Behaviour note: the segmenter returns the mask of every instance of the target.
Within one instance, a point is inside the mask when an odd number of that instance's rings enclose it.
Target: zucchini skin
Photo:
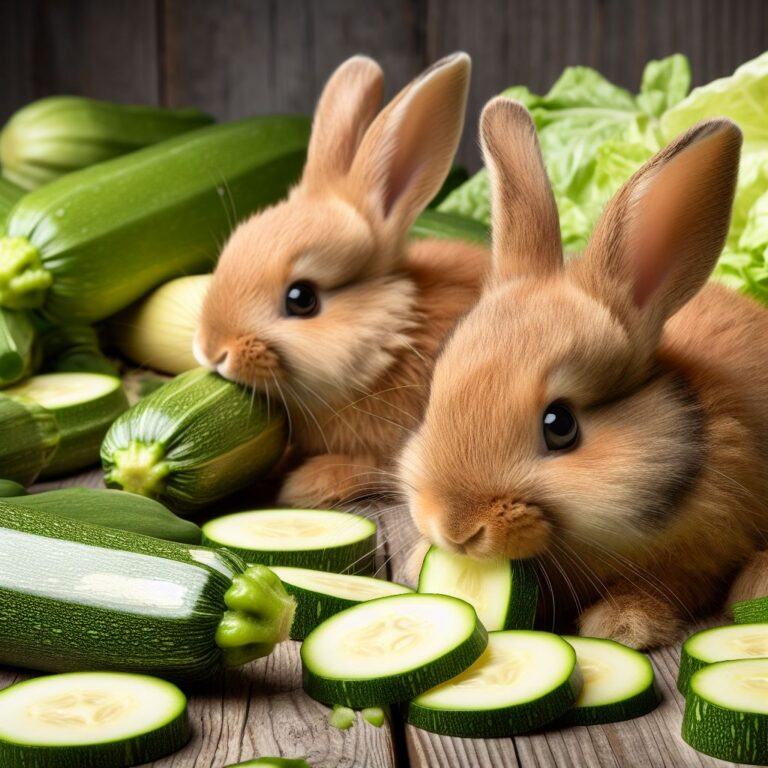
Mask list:
[[[28,494],[24,486],[16,482],[10,480],[0,479],[0,498],[16,498],[28,495]]]
[[[7,222],[7,235],[0,240],[0,305],[14,308],[40,308],[48,318],[64,324],[90,324],[114,314],[172,277],[209,269],[235,223],[259,209],[280,199],[297,179],[304,163],[309,133],[309,119],[296,116],[265,116],[201,129],[73,173],[25,195],[14,208]]]
[[[283,453],[287,440],[284,416],[274,406],[268,411],[266,401],[251,394],[241,387],[199,367],[177,377],[150,394],[116,420],[105,437],[101,453],[107,485],[155,498],[176,511],[189,511],[201,508],[253,482],[270,469]]]
[[[16,203],[24,194],[24,190],[10,181],[0,176],[0,236],[5,232],[5,223],[8,215]]]
[[[97,373],[113,376],[119,376],[119,370],[101,351],[98,335],[92,327],[73,325],[60,326],[47,323],[40,318],[36,318],[38,327],[43,360],[40,372],[52,372]]]
[[[768,595],[763,597],[735,602],[732,606],[732,611],[735,624],[761,623],[768,622]]]
[[[30,400],[13,399],[0,394],[0,435],[14,435],[14,440],[0,439],[0,476],[26,486],[31,485],[50,461],[58,449],[60,436],[55,416]]]
[[[179,681],[206,679],[224,664],[239,664],[267,654],[289,629],[284,624],[292,619],[292,605],[276,605],[282,595],[269,595],[244,572],[244,563],[231,554],[53,517],[42,512],[0,502],[0,603],[3,607],[3,621],[0,625],[0,663],[47,671],[107,670],[144,673]],[[282,590],[278,577],[263,569]],[[41,564],[45,574],[56,574],[52,580],[41,576]],[[266,626],[274,618],[279,627]]]
[[[304,759],[292,759],[273,757],[262,757],[227,766],[225,768],[312,768]]]
[[[201,529],[192,522],[179,518],[158,502],[143,496],[122,491],[78,487],[60,489],[13,498],[11,504],[34,510],[39,510],[49,515],[126,531],[180,543],[201,544]]]
[[[167,109],[158,107],[124,105],[76,96],[54,96],[41,99],[25,106],[12,116],[0,134],[0,159],[5,176],[26,189],[33,189],[69,173],[213,123],[213,117],[194,109]]]
[[[10,385],[31,374],[36,367],[39,356],[38,337],[35,327],[25,312],[16,310],[0,309],[0,389]]]

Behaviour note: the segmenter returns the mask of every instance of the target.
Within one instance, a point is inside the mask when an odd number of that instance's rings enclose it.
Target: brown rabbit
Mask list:
[[[575,610],[582,634],[612,638],[638,648],[674,641],[687,619],[714,605],[736,573],[765,542],[768,521],[766,456],[768,451],[768,312],[752,301],[707,280],[720,253],[728,228],[741,147],[741,131],[728,120],[710,120],[694,127],[645,164],[608,203],[583,257],[563,263],[557,212],[530,116],[519,103],[498,97],[485,107],[480,126],[492,187],[494,275],[477,307],[458,325],[436,365],[423,425],[409,442],[399,463],[413,518],[423,534],[440,545],[478,557],[536,558],[561,616]],[[762,555],[737,583],[741,597],[765,590],[766,561]]]
[[[251,218],[236,229],[223,251],[205,302],[195,345],[197,360],[228,378],[285,400],[292,426],[292,443],[300,455],[310,458],[287,478],[280,495],[280,502],[300,506],[326,506],[393,485],[388,469],[402,442],[421,417],[434,358],[444,335],[477,299],[481,276],[490,262],[487,248],[443,240],[408,243],[408,228],[438,190],[449,170],[462,130],[470,70],[469,56],[460,52],[438,62],[410,84],[380,113],[384,78],[378,64],[359,55],[341,65],[328,82],[318,103],[303,178],[287,200]]]

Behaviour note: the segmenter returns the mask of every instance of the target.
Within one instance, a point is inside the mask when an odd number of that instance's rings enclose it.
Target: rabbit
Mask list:
[[[744,598],[768,591],[768,555],[758,552],[768,530],[768,407],[768,312],[754,301],[708,280],[727,235],[740,155],[741,131],[728,120],[708,120],[688,130],[640,168],[604,208],[584,255],[563,260],[557,211],[531,118],[521,103],[499,97],[488,103],[481,116],[481,139],[492,186],[492,270],[478,305],[458,323],[436,363],[423,422],[406,443],[398,463],[402,489],[417,529],[433,544],[477,558],[534,558],[542,586],[549,580],[557,619],[575,620],[582,634],[610,638],[639,649],[673,643],[690,619],[717,606],[739,568],[746,566],[733,588]]]
[[[382,111],[383,72],[373,60],[357,55],[341,65],[327,82],[317,105],[303,176],[286,200],[248,219],[233,232],[222,253],[203,304],[194,346],[198,362],[223,376],[284,401],[290,422],[290,442],[302,463],[286,477],[278,496],[279,504],[301,507],[330,507],[363,496],[388,491],[393,487],[393,461],[402,443],[421,415],[433,362],[442,338],[478,298],[482,276],[490,266],[489,247],[447,240],[407,241],[412,222],[438,191],[450,168],[463,127],[471,60],[460,52],[438,61],[401,91]]]

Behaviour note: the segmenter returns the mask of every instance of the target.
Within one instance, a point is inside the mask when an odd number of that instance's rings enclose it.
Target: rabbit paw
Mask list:
[[[644,649],[673,644],[679,638],[683,628],[682,623],[672,606],[660,599],[649,595],[632,593],[613,596],[602,600],[585,610],[579,618],[580,635],[612,639],[633,648]]]
[[[369,461],[338,454],[326,454],[310,458],[288,475],[283,484],[278,499],[279,504],[295,507],[318,508],[326,508],[369,495],[376,490],[375,468]]]

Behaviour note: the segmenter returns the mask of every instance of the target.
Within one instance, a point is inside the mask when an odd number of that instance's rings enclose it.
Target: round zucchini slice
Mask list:
[[[683,739],[696,750],[722,760],[759,765],[768,765],[768,658],[754,658],[714,663],[699,670],[690,679],[682,730]]]
[[[422,692],[458,674],[475,662],[487,645],[487,633],[469,604],[451,597],[439,595],[423,595],[412,593],[381,598],[362,603],[332,616],[310,633],[301,647],[305,692],[327,706],[339,704],[357,709],[408,700]]]
[[[762,597],[749,600],[738,601],[731,606],[734,620],[736,624],[744,624],[751,623],[768,622],[768,595]]]
[[[376,543],[376,524],[367,518],[345,512],[325,510],[272,509],[237,513],[213,519],[203,526],[203,542],[210,546],[225,547],[239,554],[248,562],[305,568],[338,573],[369,573],[373,572]]]
[[[654,669],[648,657],[615,641],[600,638],[563,636],[576,652],[577,663],[582,679],[582,688],[574,706],[566,713],[560,722],[564,725],[594,725],[621,721],[647,714],[659,704],[660,698],[654,683]]]
[[[560,718],[575,702],[581,685],[574,648],[555,634],[528,630],[489,632],[487,649],[475,663],[456,677],[416,697],[408,706],[408,723],[428,731],[451,736],[473,738],[505,737],[525,733]]]
[[[477,560],[468,556],[431,547],[424,559],[419,578],[418,591],[422,593],[434,593],[450,595],[469,602],[475,609],[480,620],[488,631],[508,629],[529,629],[533,627],[538,599],[538,583],[533,566],[525,561],[495,560]]]
[[[723,626],[700,631],[690,636],[684,643],[682,647],[677,686],[683,695],[687,695],[689,682],[693,674],[706,665],[722,661],[761,657],[768,657],[768,623],[755,623]]]
[[[107,672],[78,672],[36,678],[11,686],[0,693],[0,765],[35,768],[120,768],[141,764],[169,755],[184,746],[190,738],[185,696],[175,685],[157,678],[141,675]]]
[[[280,578],[288,593],[294,596],[297,602],[297,608],[290,635],[293,640],[302,640],[317,626],[330,616],[362,602],[391,595],[411,593],[413,590],[403,585],[365,576],[354,576],[300,568],[273,565],[272,570]]]
[[[7,396],[26,398],[35,402],[54,415],[60,432],[59,446],[51,461],[41,474],[43,478],[63,475],[98,463],[101,443],[114,420],[128,408],[128,402],[120,379],[102,374],[86,373],[52,373],[32,377],[21,384],[4,391]]]

